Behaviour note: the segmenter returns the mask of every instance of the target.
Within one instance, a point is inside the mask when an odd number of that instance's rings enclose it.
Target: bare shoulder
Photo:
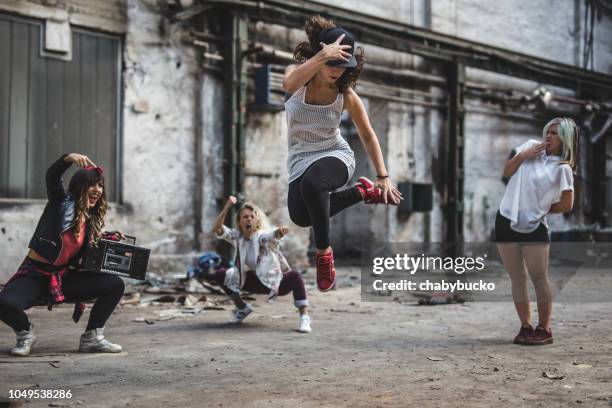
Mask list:
[[[348,87],[344,92],[344,100],[345,108],[350,111],[362,105],[362,103],[361,99],[354,89],[350,87]]]

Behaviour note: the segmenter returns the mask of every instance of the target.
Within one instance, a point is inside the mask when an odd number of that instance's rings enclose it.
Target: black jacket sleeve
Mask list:
[[[46,170],[46,180],[47,196],[49,200],[60,200],[64,199],[66,192],[64,188],[62,175],[72,165],[63,159],[68,155],[64,154]]]

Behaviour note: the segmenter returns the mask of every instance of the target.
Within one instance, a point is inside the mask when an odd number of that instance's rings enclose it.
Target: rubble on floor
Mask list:
[[[138,308],[148,308],[152,306],[164,306],[162,310],[157,309],[148,311],[147,315],[136,318],[131,321],[152,324],[157,321],[165,321],[180,317],[191,317],[202,313],[207,310],[225,310],[231,303],[221,288],[193,278],[189,279],[182,275],[174,277],[170,280],[166,280],[150,272],[145,281],[136,281],[126,284],[126,290],[120,303],[121,307]]]

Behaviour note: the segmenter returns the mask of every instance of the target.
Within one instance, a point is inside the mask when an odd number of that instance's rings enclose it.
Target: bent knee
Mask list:
[[[289,271],[284,274],[285,278],[296,281],[300,281],[302,280],[302,276],[301,275],[298,271],[294,270],[290,270],[292,271]]]
[[[125,290],[125,284],[123,280],[118,276],[113,275],[109,275],[109,286],[112,292],[115,293],[119,293],[123,294]]]
[[[11,296],[3,295],[0,292],[0,311],[8,310],[12,311],[17,310],[23,310],[24,308],[20,301],[16,298]]]
[[[291,221],[295,224],[301,227],[310,227],[311,225],[310,218],[306,215],[296,214],[292,214],[291,210],[289,213]]]

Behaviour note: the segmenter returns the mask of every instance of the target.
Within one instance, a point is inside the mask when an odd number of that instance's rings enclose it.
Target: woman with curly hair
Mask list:
[[[33,327],[24,311],[33,306],[46,304],[51,311],[52,305],[67,302],[75,303],[73,319],[76,323],[84,310],[83,301],[97,299],[91,310],[87,327],[80,339],[79,352],[121,352],[121,346],[111,343],[104,338],[103,331],[105,324],[123,295],[124,283],[118,276],[77,270],[79,262],[89,247],[96,246],[102,235],[123,236],[120,232],[102,234],[107,207],[103,171],[84,155],[73,153],[61,157],[48,168],[46,175],[46,184],[48,201],[29,244],[29,251],[17,272],[9,281],[0,294],[0,318],[16,332],[17,344],[11,351],[12,355],[27,356],[36,339],[33,332]],[[67,192],[64,187],[62,175],[73,163],[81,168],[71,178]]]
[[[320,16],[313,16],[306,22],[305,29],[308,40],[299,44],[294,51],[295,64],[287,66],[283,82],[284,90],[292,96],[285,103],[288,125],[289,158],[288,162],[289,180],[288,207],[291,220],[301,227],[313,227],[316,249],[317,287],[322,291],[330,290],[335,284],[336,275],[332,248],[329,241],[329,220],[331,216],[361,201],[371,204],[398,204],[403,197],[390,181],[378,139],[371,125],[362,101],[354,89],[364,64],[363,49],[354,50],[354,38],[349,32]],[[362,176],[353,187],[337,191],[349,181],[355,169],[354,153],[341,135],[339,128],[343,109],[350,114],[366,151],[376,170],[376,183]]]
[[[225,219],[232,206],[237,204],[236,196],[230,196],[221,212],[216,219],[213,231],[218,238],[226,241],[231,244],[235,252],[234,257],[236,266],[225,270],[220,270],[209,276],[210,280],[220,285],[232,300],[236,306],[230,323],[236,324],[240,323],[253,312],[253,308],[242,300],[240,294],[242,290],[255,294],[269,294],[269,300],[292,293],[295,307],[299,310],[298,332],[305,333],[311,332],[311,320],[307,312],[308,302],[306,290],[300,273],[290,267],[280,248],[280,242],[289,231],[287,227],[283,226],[272,228],[264,212],[258,207],[252,203],[247,202],[242,204],[236,214],[236,228],[229,228],[224,225]]]

